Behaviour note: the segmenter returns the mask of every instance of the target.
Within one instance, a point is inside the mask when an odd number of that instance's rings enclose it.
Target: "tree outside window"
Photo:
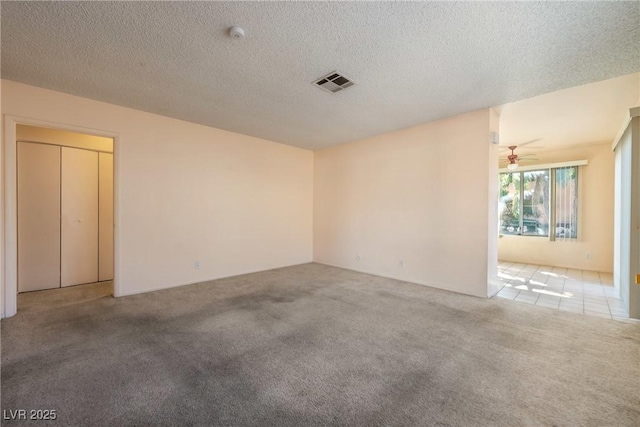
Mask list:
[[[558,238],[577,238],[577,167],[568,167],[515,172],[500,173],[500,233],[504,235],[522,235],[551,237],[552,241]],[[555,217],[555,229],[549,225],[554,221]]]

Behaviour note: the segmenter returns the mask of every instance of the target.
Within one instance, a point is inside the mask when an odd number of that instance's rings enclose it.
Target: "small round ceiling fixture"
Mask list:
[[[244,38],[245,34],[243,29],[241,27],[237,26],[232,26],[229,30],[229,34],[231,38],[238,40]]]

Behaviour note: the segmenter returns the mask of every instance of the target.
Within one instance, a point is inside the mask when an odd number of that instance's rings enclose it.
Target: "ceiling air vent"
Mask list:
[[[355,84],[352,81],[340,74],[334,71],[323,77],[313,83],[322,89],[331,93],[336,93]]]

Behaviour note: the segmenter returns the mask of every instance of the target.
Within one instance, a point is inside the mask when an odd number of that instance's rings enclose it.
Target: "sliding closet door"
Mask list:
[[[62,178],[61,193],[62,205],[61,228],[61,286],[69,286],[98,281],[98,153],[93,151],[62,147]]]
[[[18,236],[18,291],[23,292],[60,287],[60,147],[51,145],[19,142],[17,148],[17,166]]]
[[[105,153],[99,153],[99,281],[113,280],[113,154]]]

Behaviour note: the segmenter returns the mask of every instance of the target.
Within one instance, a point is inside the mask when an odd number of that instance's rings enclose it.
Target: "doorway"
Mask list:
[[[71,288],[81,290],[87,285],[99,288],[107,295],[117,295],[117,264],[115,260],[117,237],[114,232],[115,195],[117,191],[114,187],[114,156],[117,134],[69,126],[56,126],[37,120],[5,116],[5,196],[4,200],[5,220],[4,232],[6,245],[4,249],[5,267],[3,301],[5,317],[17,314],[19,293],[22,300],[33,291],[46,290],[58,299],[64,295],[81,295],[72,289],[62,292],[59,288]]]
[[[18,124],[16,129],[17,149],[18,291],[20,293],[109,281],[113,281],[113,139]]]

